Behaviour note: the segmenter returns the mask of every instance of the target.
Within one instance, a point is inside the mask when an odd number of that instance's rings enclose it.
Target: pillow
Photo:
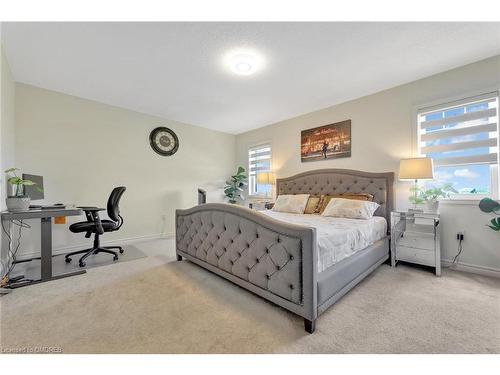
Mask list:
[[[321,201],[321,197],[315,196],[310,196],[307,202],[307,204],[304,211],[304,214],[314,214],[319,212],[318,209],[320,207],[318,207]]]
[[[348,193],[344,194],[339,194],[325,195],[321,195],[322,199],[317,212],[321,214],[325,209],[332,198],[342,198],[354,200],[369,201],[373,201],[374,198],[373,195],[366,193]]]
[[[272,210],[279,212],[298,213],[303,214],[306,207],[309,196],[309,194],[298,194],[294,195],[279,195],[276,201]]]
[[[370,219],[374,213],[380,205],[376,202],[339,198],[332,198],[323,212],[321,216],[340,217],[344,218],[361,219]]]

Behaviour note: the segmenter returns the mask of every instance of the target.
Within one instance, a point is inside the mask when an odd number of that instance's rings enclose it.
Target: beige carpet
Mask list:
[[[135,245],[150,256],[143,259],[91,269],[84,275],[20,289],[0,299],[0,342],[3,349],[49,346],[61,348],[64,353],[500,353],[500,280],[446,270],[440,279],[428,271],[406,266],[392,269],[386,265],[382,266],[318,319],[316,331],[312,336],[304,332],[302,319],[186,261],[175,263],[172,240],[161,240]]]

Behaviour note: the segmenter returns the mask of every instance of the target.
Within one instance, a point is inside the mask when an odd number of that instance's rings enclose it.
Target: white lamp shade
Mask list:
[[[421,157],[423,158],[415,158],[403,159],[400,161],[399,176],[399,180],[428,180],[434,178],[433,173],[433,162],[431,158]]]
[[[274,184],[275,177],[273,173],[271,172],[263,172],[257,174],[257,183],[260,184],[266,185],[270,185]]]

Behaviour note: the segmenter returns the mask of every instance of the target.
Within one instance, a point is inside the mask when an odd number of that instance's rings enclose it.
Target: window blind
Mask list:
[[[256,180],[256,174],[263,172],[271,172],[271,145],[268,143],[250,147],[248,155],[249,157],[249,195],[257,195],[263,193],[259,187]]]
[[[495,92],[455,102],[420,110],[418,112],[418,144],[420,154],[434,158],[434,166],[453,166],[487,164],[498,164],[498,92]]]

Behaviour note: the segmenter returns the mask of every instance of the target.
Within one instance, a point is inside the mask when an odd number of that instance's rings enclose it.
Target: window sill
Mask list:
[[[482,198],[470,198],[468,199],[443,199],[439,200],[440,204],[449,205],[473,205],[478,206],[479,203]],[[500,201],[496,200],[496,201],[500,203]]]
[[[449,205],[473,205],[477,206],[479,203],[480,199],[475,199],[449,199],[439,200],[440,204]]]

